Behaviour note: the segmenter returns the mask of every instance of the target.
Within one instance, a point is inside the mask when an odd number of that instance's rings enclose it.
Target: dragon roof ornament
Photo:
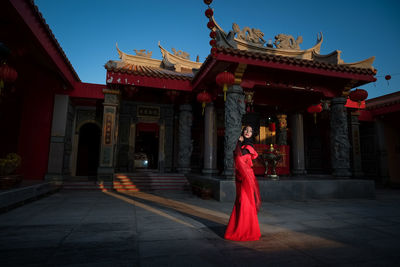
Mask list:
[[[339,65],[346,65],[350,67],[366,68],[374,70],[372,64],[375,58],[374,56],[358,62],[350,63],[344,63],[340,57],[341,51],[336,50],[329,54],[325,55],[320,55],[320,50],[323,40],[322,32],[317,35],[317,41],[315,45],[309,49],[301,50],[300,45],[303,41],[302,36],[298,36],[296,40],[292,35],[279,34],[274,37],[275,41],[274,44],[270,40],[265,46],[264,33],[258,29],[247,27],[240,28],[236,23],[232,23],[232,30],[227,33],[223,30],[221,26],[216,22],[214,16],[210,18],[214,22],[215,26],[213,30],[217,33],[216,42],[217,40],[217,46],[224,47],[228,47],[241,50],[251,51],[296,58],[317,61]]]

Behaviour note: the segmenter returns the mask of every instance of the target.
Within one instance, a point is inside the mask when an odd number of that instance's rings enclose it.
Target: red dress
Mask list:
[[[225,234],[225,239],[237,241],[251,241],[258,240],[261,236],[257,213],[261,203],[259,191],[259,187],[252,168],[252,159],[257,158],[258,154],[251,145],[246,145],[241,147],[238,145],[235,151],[236,189],[236,198],[235,203]],[[246,149],[251,153],[243,155],[242,156],[241,149]]]

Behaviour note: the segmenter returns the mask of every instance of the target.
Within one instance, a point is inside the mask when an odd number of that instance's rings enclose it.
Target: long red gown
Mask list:
[[[261,203],[258,183],[255,177],[252,167],[252,159],[257,158],[258,154],[251,145],[246,145],[235,149],[236,191],[236,198],[232,213],[229,220],[225,234],[225,239],[237,241],[251,241],[258,240],[261,236],[257,213]],[[246,149],[251,153],[243,155],[242,156],[241,149]]]

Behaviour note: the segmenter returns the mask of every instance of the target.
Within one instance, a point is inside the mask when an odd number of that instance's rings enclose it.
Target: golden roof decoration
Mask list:
[[[212,30],[216,31],[217,35],[216,38],[217,46],[242,50],[269,54],[308,60],[346,66],[358,68],[365,68],[373,70],[375,69],[372,65],[375,58],[374,56],[367,59],[351,63],[345,63],[340,57],[342,51],[336,50],[329,54],[325,55],[320,55],[320,50],[323,40],[322,32],[318,34],[316,43],[312,48],[301,50],[300,45],[303,41],[302,36],[298,36],[296,40],[292,35],[283,34],[279,34],[274,37],[275,41],[273,44],[271,40],[265,44],[264,33],[259,29],[247,27],[240,28],[236,23],[232,23],[232,30],[227,33],[222,28],[215,20],[214,15],[210,18],[214,22],[215,26]]]

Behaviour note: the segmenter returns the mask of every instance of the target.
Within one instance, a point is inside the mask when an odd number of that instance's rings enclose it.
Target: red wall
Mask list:
[[[49,150],[51,133],[51,128],[54,98],[54,93],[44,81],[42,86],[33,86],[28,88],[24,88],[24,96],[21,114],[21,121],[19,137],[19,146],[18,151],[22,158],[20,173],[23,174],[24,179],[39,179],[43,180],[44,176],[47,171]]]

